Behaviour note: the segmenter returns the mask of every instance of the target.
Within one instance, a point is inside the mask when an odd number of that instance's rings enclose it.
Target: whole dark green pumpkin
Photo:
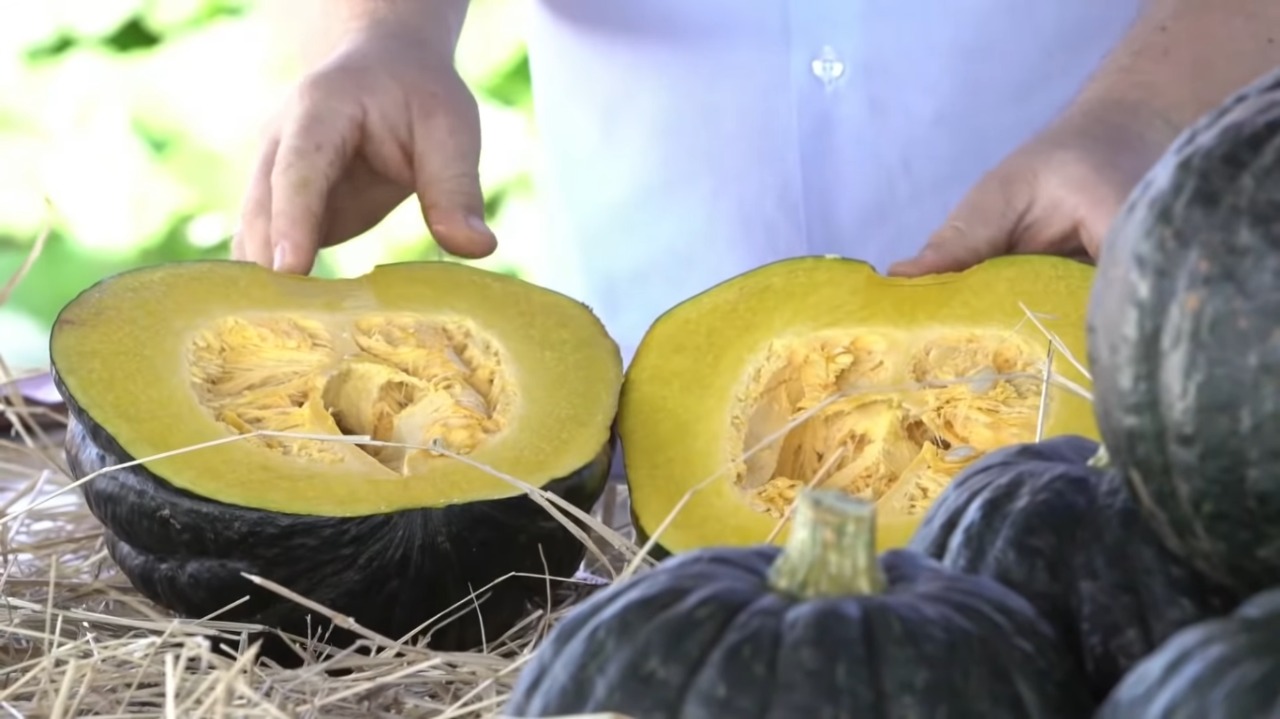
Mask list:
[[[991,580],[950,571],[918,553],[899,549],[875,557],[873,507],[840,493],[815,492],[801,495],[786,549],[769,546],[704,549],[684,553],[592,597],[556,626],[522,673],[503,715],[528,718],[611,710],[636,719],[827,719],[892,717],[1011,718],[1088,717],[1094,706],[1079,670],[1050,627],[1021,597]]]
[[[1233,616],[1207,620],[1181,630],[1131,670],[1099,709],[1095,719],[1269,719],[1280,715],[1280,588],[1256,595],[1241,605]]]
[[[909,546],[941,561],[948,569],[991,577],[1027,598],[1075,650],[1096,699],[1101,700],[1131,666],[1178,630],[1196,621],[1229,612],[1237,598],[1169,551],[1144,520],[1122,477],[1113,471],[1088,466],[1100,447],[1096,442],[1075,435],[1007,447],[988,454],[957,475],[931,506]]]
[[[1111,227],[1100,258],[1088,318],[1089,353],[1099,428],[1112,463],[1126,475],[1147,514],[1167,544],[1203,569],[1249,593],[1280,582],[1280,345],[1280,74],[1279,70],[1255,81],[1183,133],[1137,187]]]

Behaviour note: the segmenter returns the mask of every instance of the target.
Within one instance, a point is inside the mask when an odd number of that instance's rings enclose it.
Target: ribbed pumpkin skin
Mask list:
[[[1098,711],[1095,719],[1269,719],[1280,716],[1280,589],[1274,589],[1254,596],[1240,606],[1233,616],[1208,620],[1183,629],[1132,669]]]
[[[942,562],[948,569],[990,577],[1024,596],[1071,646],[1088,678],[1093,696],[1100,701],[1130,667],[1176,631],[1196,621],[1226,613],[1236,604],[1235,595],[1205,577],[1187,562],[1172,554],[1145,522],[1122,477],[1112,471],[1092,468],[1087,464],[1099,445],[1083,437],[1063,436],[1001,449],[980,459],[957,476],[933,504],[910,546]]]
[[[703,549],[675,556],[647,573],[597,593],[556,626],[523,671],[503,716],[536,717],[612,711],[637,719],[876,719],[882,717],[946,717],[950,719],[1036,719],[1089,717],[1093,706],[1078,670],[1045,622],[1019,596],[989,580],[952,573],[916,553],[900,550],[884,553],[880,561],[890,588],[881,595],[803,601],[776,594],[766,584],[767,571],[780,550],[770,545],[752,548]]]
[[[1126,474],[1147,515],[1168,545],[1209,573],[1250,593],[1280,582],[1280,346],[1280,107],[1280,70],[1246,87],[1182,134],[1133,192],[1105,240],[1090,302],[1088,334],[1098,428],[1114,465]]]

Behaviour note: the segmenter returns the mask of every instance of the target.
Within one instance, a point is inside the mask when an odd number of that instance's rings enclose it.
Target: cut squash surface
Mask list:
[[[883,277],[863,262],[832,257],[807,257],[774,263],[725,282],[670,310],[651,327],[628,370],[619,422],[635,519],[642,534],[654,533],[690,490],[698,487],[657,539],[662,548],[676,552],[701,546],[763,542],[774,530],[803,486],[833,487],[878,503],[881,547],[903,546],[928,506],[959,470],[997,447],[1065,433],[1096,436],[1089,400],[1063,385],[1088,386],[1087,378],[1060,352],[1051,360],[1055,379],[1044,392],[1050,337],[1029,318],[1023,304],[1079,360],[1084,356],[1083,318],[1093,268],[1067,259],[1014,256],[990,261],[966,272],[911,279]]]
[[[511,496],[522,491],[485,467],[538,487],[591,463],[609,439],[622,376],[620,351],[590,310],[572,299],[508,276],[456,264],[429,262],[384,266],[363,277],[336,280],[278,274],[244,262],[189,262],[127,272],[91,287],[63,310],[50,342],[54,369],[76,407],[132,457],[144,458],[260,430],[321,436],[314,438],[255,436],[145,462],[149,470],[175,486],[218,501],[284,512],[347,516]],[[414,447],[365,445],[323,440],[322,436],[367,435],[378,441]]]

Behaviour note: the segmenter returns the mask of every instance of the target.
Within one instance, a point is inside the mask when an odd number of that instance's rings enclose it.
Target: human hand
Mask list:
[[[916,256],[890,266],[889,275],[912,276],[962,270],[996,256],[1019,253],[1049,254],[1096,261],[1107,229],[1136,184],[1175,137],[1179,128],[1151,113],[1124,106],[1075,108],[1008,156],[974,186]]]
[[[233,243],[232,256],[287,272],[308,274],[320,248],[338,244],[370,229],[416,191],[424,218],[438,245],[449,253],[472,258],[487,256],[496,248],[496,239],[484,223],[484,203],[478,176],[480,129],[477,102],[452,66],[452,47],[384,23],[368,27],[352,37],[329,61],[305,77],[293,91],[270,128],[242,204],[240,229]]]

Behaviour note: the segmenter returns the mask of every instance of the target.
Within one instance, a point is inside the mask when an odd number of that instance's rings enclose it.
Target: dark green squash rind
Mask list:
[[[1206,620],[1183,629],[1132,668],[1098,710],[1095,719],[1223,719],[1268,718],[1280,715],[1280,612],[1280,589],[1272,589],[1254,596],[1241,605],[1232,616]]]
[[[428,645],[441,650],[469,650],[493,641],[546,599],[549,585],[540,577],[572,578],[585,554],[585,546],[560,522],[528,496],[350,518],[292,515],[223,504],[174,487],[139,464],[101,474],[80,487],[88,508],[104,527],[108,552],[135,588],[147,598],[183,617],[204,617],[247,595],[250,599],[218,615],[219,619],[259,624],[302,637],[328,632],[322,640],[341,647],[357,637],[298,605],[241,577],[241,571],[261,576],[395,640],[430,622]],[[131,460],[114,439],[81,410],[54,372],[54,378],[68,405],[70,420],[65,445],[72,474],[76,479]],[[615,439],[612,435],[594,459],[571,475],[543,486],[584,511],[590,511],[605,487]],[[469,597],[483,589],[489,594],[476,602]],[[507,577],[514,572],[538,577]]]
[[[942,562],[948,569],[990,577],[1024,596],[1068,642],[1088,678],[1093,696],[1100,702],[1130,667],[1171,635],[1189,624],[1230,611],[1239,600],[1235,593],[1217,584],[1168,550],[1148,525],[1119,474],[1088,466],[1100,447],[1096,442],[1077,436],[1060,436],[1037,443],[1015,445],[992,452],[958,474],[932,505],[909,546]]]
[[[611,586],[579,605],[552,630],[520,675],[504,713],[511,716],[536,717],[612,711],[640,719],[707,719],[730,716],[742,719],[771,719],[914,716],[947,716],[956,719],[1035,719],[1088,717],[1092,709],[1082,677],[1050,628],[1023,599],[991,580],[949,572],[919,554],[898,550],[882,554],[881,565],[891,588],[884,595],[797,601],[772,593],[767,584],[768,572],[780,550],[772,546],[692,550],[675,556],[642,575]]]
[[[1275,291],[1280,272],[1280,70],[1249,84],[1182,134],[1136,188],[1111,227],[1100,258],[1088,315],[1089,356],[1099,428],[1113,465],[1125,473],[1150,520],[1169,546],[1207,572],[1247,593],[1272,585],[1280,575],[1280,406],[1280,294]]]

